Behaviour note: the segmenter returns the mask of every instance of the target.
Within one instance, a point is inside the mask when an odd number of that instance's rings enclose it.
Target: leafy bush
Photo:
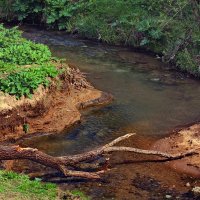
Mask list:
[[[4,48],[8,47],[12,44],[16,44],[16,45],[23,42],[24,41],[26,40],[20,36],[22,36],[22,32],[17,29],[17,27],[11,28],[13,29],[8,29],[4,28],[4,27],[1,23],[0,25],[0,48]]]
[[[10,63],[20,65],[28,65],[36,63],[39,64],[49,61],[51,57],[51,53],[47,46],[46,46],[42,44],[36,44],[32,42],[28,41],[25,41],[19,44],[12,44],[5,48],[0,48],[0,60],[6,63]]]
[[[32,93],[33,95],[34,90],[38,88],[40,84],[41,85],[48,87],[51,81],[47,78],[54,78],[58,75],[58,71],[54,66],[50,65],[46,65],[44,66],[36,67],[32,67],[27,69],[23,69],[22,71],[16,73],[12,73],[7,76],[6,78],[0,79],[0,90],[11,95],[15,95],[17,99],[18,99],[23,96],[31,98]]]
[[[48,47],[42,44],[37,44],[22,38],[21,33],[17,28],[7,29],[0,25],[0,90],[11,95],[15,95],[17,99],[23,96],[31,98],[31,96],[36,89],[41,85],[48,87],[50,83],[50,78],[55,78],[59,73],[55,66],[51,62],[51,53]]]
[[[178,54],[176,58],[176,62],[180,68],[181,70],[191,72],[189,73],[196,74],[200,74],[200,68],[196,67],[197,65],[197,63],[195,63],[195,60],[188,51],[189,50],[185,49],[178,53]]]
[[[35,63],[40,64],[44,62],[50,61],[51,57],[51,53],[48,47],[42,44],[37,44],[35,43],[22,38],[21,33],[22,35],[21,31],[17,30],[17,28],[7,29],[0,25],[0,61],[2,62],[15,64],[20,65],[26,65],[33,64]]]

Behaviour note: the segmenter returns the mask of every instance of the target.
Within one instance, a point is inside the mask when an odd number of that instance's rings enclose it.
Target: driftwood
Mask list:
[[[174,154],[170,154],[157,151],[145,150],[140,149],[136,148],[119,146],[113,146],[121,141],[126,139],[134,135],[134,133],[131,133],[118,138],[107,144],[94,150],[84,153],[70,156],[54,157],[42,152],[37,149],[31,148],[23,148],[19,146],[6,146],[0,145],[0,160],[9,160],[22,159],[26,159],[42,164],[42,165],[56,169],[62,172],[66,176],[79,177],[83,178],[96,179],[100,178],[100,175],[106,171],[104,170],[100,170],[96,172],[92,172],[80,171],[75,170],[76,166],[85,161],[91,161],[96,159],[97,157],[106,153],[117,152],[121,151],[126,152],[130,152],[142,154],[153,155],[171,159],[179,159],[184,157],[193,155],[198,153],[194,150],[188,151],[184,153]]]

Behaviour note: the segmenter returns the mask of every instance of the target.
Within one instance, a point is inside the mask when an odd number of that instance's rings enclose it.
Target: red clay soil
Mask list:
[[[26,137],[31,134],[46,133],[57,133],[61,132],[66,128],[72,125],[76,122],[80,120],[81,116],[80,110],[88,107],[93,106],[103,105],[111,102],[113,99],[112,95],[105,93],[95,89],[87,82],[85,78],[80,76],[74,80],[74,74],[73,76],[73,80],[64,80],[66,84],[62,84],[62,88],[58,90],[58,87],[53,87],[47,90],[41,87],[38,91],[34,94],[32,99],[27,99],[23,98],[18,101],[15,98],[8,95],[0,95],[0,142],[5,141],[15,141],[15,140],[25,136]],[[28,132],[25,131],[25,125],[27,129],[28,127]]]
[[[186,151],[195,149],[198,153],[200,153],[200,123],[198,123],[189,127],[188,127],[176,132],[169,137],[159,140],[154,144],[152,148],[155,150],[157,150],[169,153],[175,153],[186,152]],[[200,154],[198,154],[178,160],[168,162],[168,165],[174,169],[182,173],[190,175],[196,177],[200,177]]]

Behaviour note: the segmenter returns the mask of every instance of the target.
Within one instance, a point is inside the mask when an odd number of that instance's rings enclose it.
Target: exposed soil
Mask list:
[[[200,183],[198,179],[192,178],[185,174],[184,173],[180,174],[173,170],[172,170],[166,165],[164,159],[163,161],[159,160],[160,158],[156,156],[142,155],[130,153],[118,152],[114,152],[110,157],[110,166],[111,170],[107,172],[102,176],[102,180],[93,182],[89,181],[88,182],[84,182],[81,180],[74,181],[64,178],[53,177],[51,176],[45,180],[56,182],[60,184],[60,188],[64,190],[69,189],[79,188],[84,191],[89,195],[95,200],[104,199],[111,200],[109,199],[126,200],[132,199],[135,200],[139,199],[142,200],[150,200],[173,199],[189,200],[200,199],[199,193],[195,194],[192,190],[194,188],[200,186]],[[130,146],[137,147],[145,149],[150,149],[152,144],[156,141],[152,137],[136,135],[136,136],[122,142],[121,145],[126,146]]]
[[[159,150],[164,152],[173,153],[177,153],[184,152],[189,150],[196,149],[196,151],[200,153],[200,123],[191,126],[187,128],[184,128],[176,132],[170,136],[163,139],[159,140],[153,145],[153,149]],[[172,168],[182,173],[191,175],[199,178],[200,176],[200,155],[198,154],[197,154],[180,160],[172,161],[168,163]]]
[[[80,110],[92,106],[97,106],[106,104],[112,101],[113,99],[112,95],[105,93],[93,88],[86,80],[79,70],[72,69],[70,74],[67,74],[67,77],[61,77],[63,86],[59,87],[54,84],[51,88],[47,89],[40,87],[34,94],[32,99],[23,98],[18,101],[12,96],[1,93],[0,98],[0,142],[5,141],[14,141],[22,137],[26,137],[33,134],[44,133],[58,133],[62,131],[66,128],[72,125],[80,120],[81,116]],[[23,127],[26,126],[27,130]]]

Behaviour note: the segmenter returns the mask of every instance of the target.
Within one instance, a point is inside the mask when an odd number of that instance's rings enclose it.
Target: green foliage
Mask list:
[[[193,58],[200,53],[200,38],[199,31],[200,5],[197,0],[192,1],[188,0],[159,0],[161,1],[151,0],[148,1],[144,0],[112,0],[114,1],[104,0],[99,1],[95,0],[81,0],[77,1],[65,0],[33,0],[29,1],[21,0],[11,1],[9,12],[13,11],[13,16],[17,17],[19,21],[25,20],[42,23],[55,28],[67,30],[69,32],[77,32],[84,37],[99,40],[107,43],[125,45],[149,49],[166,57],[170,57],[170,54],[176,49],[178,44],[185,40],[186,35],[191,31],[191,41],[185,43],[191,58]],[[186,46],[179,48],[172,60],[173,62],[179,60],[178,65],[183,65],[179,67],[183,69],[185,65],[180,61],[180,57],[184,58],[181,52]],[[199,63],[194,62],[195,66],[186,68],[186,71],[197,76],[200,75],[198,68]],[[2,5],[2,11],[7,4],[5,2],[3,7]],[[185,53],[184,59],[189,58]]]
[[[0,47],[3,48],[9,47],[12,44],[16,44],[16,45],[23,42],[24,40],[26,40],[21,37],[22,33],[22,32],[17,29],[17,27],[11,28],[13,29],[8,29],[4,28],[4,27],[1,23],[0,26]]]
[[[200,74],[200,68],[195,66],[197,66],[197,63],[195,63],[195,59],[191,56],[191,52],[190,54],[189,52],[185,47],[185,49],[178,53],[178,55],[176,57],[176,62],[180,68],[180,69],[184,71],[188,71],[193,74]]]
[[[22,199],[26,200],[28,199],[33,200],[31,199],[38,200],[51,200],[56,199],[57,194],[57,190],[56,185],[50,183],[46,184],[41,183],[40,180],[35,180],[31,181],[28,176],[24,175],[20,175],[13,172],[1,171],[0,172],[0,179],[1,183],[0,188],[0,198],[3,199]]]
[[[0,60],[0,75],[1,75],[5,74],[10,73],[18,69],[20,69],[20,67],[16,67],[16,65],[14,64],[6,63]]]
[[[9,74],[6,78],[4,78],[0,79],[0,90],[11,95],[15,95],[17,99],[18,99],[23,96],[31,98],[32,93],[33,95],[34,90],[38,88],[40,86],[38,85],[43,85],[46,87],[48,87],[51,81],[47,78],[54,78],[58,75],[58,71],[57,70],[54,66],[50,65],[46,65],[44,66],[39,66],[28,68],[26,68],[19,72]]]
[[[71,194],[76,198],[77,197],[81,199],[82,200],[90,200],[90,198],[88,197],[82,192],[78,190],[75,190],[71,191]]]
[[[26,133],[30,132],[29,131],[29,127],[30,129],[29,124],[23,124],[23,131]]]
[[[0,60],[6,63],[10,63],[20,65],[27,65],[35,63],[39,64],[49,61],[51,57],[51,53],[47,47],[41,44],[36,44],[32,42],[28,41],[26,41],[22,43],[17,45],[18,44],[12,44],[8,47],[4,48],[0,48]]]
[[[31,98],[32,95],[37,88],[41,85],[48,87],[50,83],[50,79],[56,77],[59,73],[55,66],[51,62],[51,53],[48,47],[42,44],[37,44],[22,38],[21,33],[17,28],[7,29],[0,25],[0,90],[11,95],[15,95],[17,99],[23,96]]]
[[[0,61],[2,62],[15,64],[20,65],[26,65],[33,64],[35,63],[40,64],[44,62],[50,61],[51,57],[51,53],[48,47],[42,44],[37,44],[35,43],[22,38],[21,33],[17,28],[7,29],[0,25]]]

